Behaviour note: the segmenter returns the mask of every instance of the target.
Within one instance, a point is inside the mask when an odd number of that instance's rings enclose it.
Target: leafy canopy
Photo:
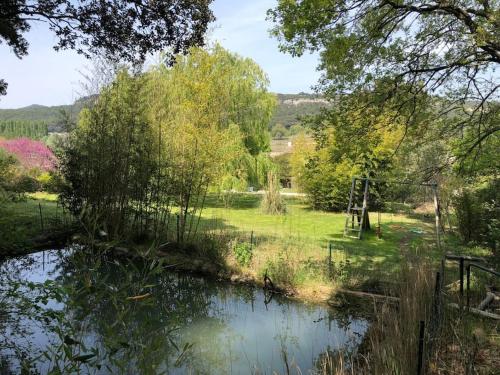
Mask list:
[[[16,56],[20,58],[28,54],[28,43],[23,34],[29,31],[33,22],[44,22],[55,35],[57,41],[54,47],[56,50],[73,49],[87,57],[92,53],[104,53],[106,57],[130,62],[143,61],[148,53],[156,51],[167,50],[167,56],[172,59],[177,53],[186,52],[191,46],[203,44],[203,39],[208,23],[214,19],[213,14],[209,7],[211,0],[164,0],[160,1],[126,0],[82,0],[77,2],[69,0],[3,0],[0,9],[0,43],[4,42],[11,47]],[[6,81],[0,80],[0,95],[5,94],[7,86]]]
[[[323,74],[320,86],[330,98],[338,98],[340,94],[375,91],[376,95],[390,111],[398,111],[403,107],[410,108],[408,123],[413,123],[413,116],[430,105],[434,106],[436,117],[447,118],[442,130],[449,135],[464,131],[472,135],[464,141],[463,148],[467,151],[476,150],[491,136],[500,130],[498,124],[491,120],[500,109],[492,103],[499,100],[498,67],[500,63],[500,4],[499,0],[487,1],[455,0],[451,1],[379,0],[280,0],[277,6],[268,13],[275,26],[272,32],[281,42],[281,49],[294,55],[300,55],[307,51],[320,51]],[[418,99],[425,93],[430,94],[427,100]],[[439,100],[429,100],[438,94]]]
[[[197,229],[208,188],[221,185],[227,177],[247,179],[252,173],[243,169],[254,166],[268,146],[268,125],[275,102],[275,96],[267,92],[267,80],[259,67],[253,62],[230,53],[219,46],[206,49],[192,47],[186,56],[178,55],[173,66],[161,64],[142,74],[133,75],[125,71],[120,71],[115,80],[101,91],[94,105],[81,112],[77,128],[72,133],[61,162],[63,174],[68,184],[62,195],[64,203],[76,213],[80,214],[89,227],[99,226],[113,237],[151,235],[158,239],[169,235],[168,231],[174,220],[176,231],[173,240],[183,243],[192,238]]]

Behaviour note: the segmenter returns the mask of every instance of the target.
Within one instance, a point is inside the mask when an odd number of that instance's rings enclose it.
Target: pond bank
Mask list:
[[[336,311],[325,306],[299,303],[277,294],[269,294],[259,288],[224,282],[218,282],[209,277],[199,277],[189,272],[169,272],[156,262],[130,259],[131,255],[115,249],[108,254],[85,252],[72,246],[62,250],[50,250],[8,260],[0,264],[0,275],[4,280],[0,285],[15,313],[6,320],[13,328],[22,323],[23,330],[0,336],[9,345],[0,345],[0,370],[17,373],[21,364],[16,353],[26,352],[32,369],[46,374],[56,365],[75,371],[85,368],[98,369],[96,373],[109,374],[119,373],[119,368],[126,368],[137,373],[169,373],[175,374],[194,373],[287,373],[288,368],[307,373],[319,371],[325,362],[337,353],[345,353],[347,358],[356,355],[370,324],[365,318],[346,312]]]
[[[165,260],[165,266],[180,272],[185,272],[235,284],[242,284],[262,288],[274,293],[283,295],[291,299],[307,303],[327,305],[334,308],[349,309],[354,309],[359,312],[363,311],[364,316],[372,316],[373,303],[395,302],[398,298],[376,293],[343,289],[333,283],[321,285],[307,286],[292,286],[282,285],[263,277],[258,277],[257,273],[241,272],[235,265],[227,264],[222,265],[214,262],[210,259],[199,255],[187,254],[176,249],[156,250],[155,256],[148,252],[146,255],[138,249],[132,249],[121,246],[111,246],[105,243],[99,243],[98,247],[107,249],[118,256],[145,258],[156,256]]]

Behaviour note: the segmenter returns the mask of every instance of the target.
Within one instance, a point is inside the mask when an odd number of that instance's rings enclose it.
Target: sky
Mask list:
[[[229,50],[256,61],[268,75],[270,82],[269,91],[283,93],[312,92],[311,87],[317,83],[320,74],[316,69],[319,59],[317,54],[308,54],[296,59],[279,51],[278,42],[268,34],[272,24],[266,20],[266,11],[276,5],[276,0],[215,0],[211,7],[217,20],[209,26],[208,40],[212,43],[216,41]],[[33,23],[30,32],[26,34],[29,45],[28,55],[19,60],[4,43],[0,45],[0,77],[9,83],[7,96],[0,97],[0,108],[18,108],[33,104],[52,105],[70,104],[80,97],[82,76],[91,62],[73,51],[54,52],[55,37],[43,24]]]

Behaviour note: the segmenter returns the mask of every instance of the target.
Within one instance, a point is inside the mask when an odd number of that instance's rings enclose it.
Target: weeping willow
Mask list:
[[[206,196],[211,187],[220,187],[227,179],[239,180],[242,186],[248,183],[262,182],[263,153],[269,149],[268,125],[275,106],[275,97],[267,91],[268,81],[261,69],[252,61],[231,53],[216,45],[210,49],[195,48],[186,56],[179,56],[174,67],[159,65],[140,75],[133,75],[124,70],[118,73],[116,79],[101,92],[95,104],[81,113],[78,125],[72,134],[63,155],[61,165],[67,184],[61,199],[79,217],[90,232],[103,231],[113,238],[132,237],[176,240],[181,243],[188,242],[197,232]]]

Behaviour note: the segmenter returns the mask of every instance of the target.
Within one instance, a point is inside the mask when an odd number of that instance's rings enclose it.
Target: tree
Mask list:
[[[289,129],[289,133],[291,136],[295,136],[301,133],[306,132],[306,130],[302,125],[298,124],[293,124]]]
[[[268,13],[276,25],[272,32],[281,41],[281,49],[295,55],[302,55],[306,50],[321,51],[321,68],[324,73],[319,85],[331,99],[337,99],[346,93],[375,91],[375,96],[383,105],[379,109],[398,112],[405,107],[410,108],[406,122],[408,126],[415,124],[414,116],[431,105],[435,110],[436,117],[446,118],[442,128],[442,135],[466,134],[463,140],[464,157],[470,156],[472,151],[479,151],[484,143],[500,130],[500,126],[493,120],[500,109],[493,103],[500,98],[499,93],[498,75],[493,71],[500,65],[500,1],[470,1],[466,0],[448,1],[380,0],[359,1],[280,0],[277,6]]]
[[[45,22],[57,38],[54,50],[73,49],[87,57],[94,53],[102,53],[109,58],[131,62],[142,62],[148,53],[167,50],[165,57],[169,62],[178,53],[186,52],[191,46],[202,45],[207,26],[214,18],[209,6],[212,0],[183,0],[179,1],[169,0],[154,1],[138,0],[85,0],[77,2],[66,0],[4,0],[0,7],[0,43],[4,42],[11,47],[16,56],[20,58],[28,54],[28,43],[23,34],[29,31],[33,22]],[[0,80],[0,95],[5,94],[7,86],[6,81]]]
[[[219,186],[224,182],[233,188],[239,185],[234,178],[244,179],[244,184],[263,174],[256,171],[263,166],[259,156],[270,148],[268,127],[276,102],[275,96],[267,91],[268,80],[261,68],[252,60],[243,58],[226,50],[218,45],[208,49],[192,48],[187,56],[178,56],[173,68],[161,66],[149,73],[151,104],[151,123],[161,140],[160,166],[166,161],[172,165],[170,174],[164,173],[174,186],[175,201],[179,207],[180,241],[187,240],[195,231],[209,186]]]
[[[145,230],[146,204],[151,193],[150,183],[155,169],[153,157],[154,153],[154,137],[145,117],[146,103],[142,99],[143,79],[134,77],[122,70],[111,85],[104,88],[93,106],[82,110],[77,127],[72,132],[61,158],[61,170],[67,184],[61,195],[63,202],[73,213],[78,214],[90,233],[102,228],[112,237],[120,235],[128,230],[137,234]]]
[[[292,140],[293,147],[290,157],[290,165],[292,181],[292,187],[297,190],[303,192],[307,182],[305,177],[307,164],[314,152],[314,141],[308,138],[305,133],[300,133],[293,137]]]
[[[189,107],[189,117],[204,116],[197,119],[199,126],[216,126],[220,129],[228,128],[232,124],[237,124],[243,136],[243,140],[246,148],[254,156],[263,151],[269,151],[270,145],[268,126],[276,106],[276,96],[268,92],[269,80],[261,68],[252,60],[230,52],[217,44],[209,49],[191,48],[189,55],[177,57],[176,63],[169,72],[172,82],[177,82],[179,86],[171,89],[179,93],[178,100],[183,99],[184,105]]]
[[[178,55],[173,66],[161,64],[144,73],[135,75],[122,70],[112,83],[104,87],[93,106],[83,110],[62,155],[62,170],[68,185],[62,195],[63,201],[73,212],[81,216],[90,230],[103,229],[112,237],[138,235],[189,243],[196,234],[206,195],[210,187],[218,187],[227,175],[247,178],[251,172],[240,171],[240,167],[261,168],[260,157],[268,146],[268,124],[275,101],[273,95],[267,92],[267,80],[258,66],[253,62],[230,53],[219,46],[207,49],[192,48],[186,56]]]
[[[5,191],[9,189],[12,184],[14,176],[14,171],[15,167],[18,162],[14,155],[11,154],[0,148],[0,205],[4,199]]]
[[[365,105],[362,112],[352,104],[351,109],[346,105],[326,112],[311,119],[309,125],[314,141],[315,149],[313,150],[305,135],[301,134],[294,139],[294,148],[291,160],[292,172],[300,189],[307,193],[310,203],[313,208],[331,211],[340,211],[345,209],[348,201],[352,177],[357,176],[384,178],[392,167],[394,154],[398,146],[404,127],[402,122],[394,121],[394,114],[389,112],[379,113],[378,107]],[[379,204],[377,191],[372,189],[372,207]],[[367,132],[366,127],[367,122],[372,122],[376,125],[374,130]],[[360,99],[356,96],[351,103],[358,103]],[[363,134],[362,138],[358,137],[359,134]]]
[[[275,139],[282,139],[288,136],[289,134],[288,130],[281,124],[279,123],[272,128],[271,133],[272,137]]]

